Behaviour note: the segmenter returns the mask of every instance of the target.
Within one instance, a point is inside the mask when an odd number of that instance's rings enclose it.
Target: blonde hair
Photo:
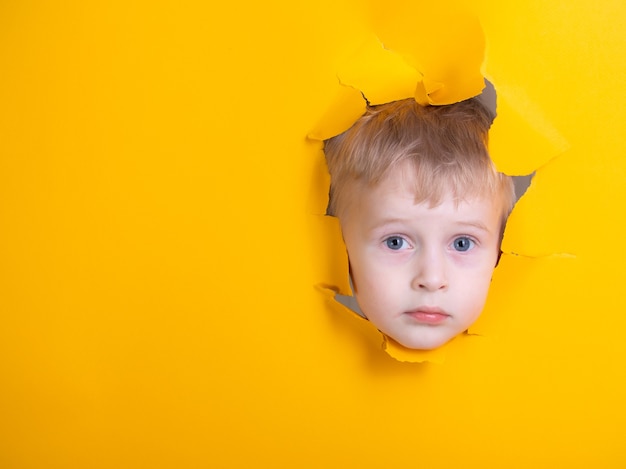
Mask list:
[[[503,222],[508,215],[515,201],[512,179],[496,170],[487,150],[488,131],[493,119],[489,112],[477,98],[442,106],[421,106],[413,98],[380,105],[368,107],[367,111],[351,128],[339,135],[325,141],[324,150],[331,178],[331,184],[328,214],[340,216],[345,208],[345,198],[350,186],[356,183],[375,185],[387,175],[389,171],[400,164],[409,161],[414,170],[416,203],[428,202],[433,206],[439,205],[445,195],[452,193],[454,199],[459,201],[478,196],[498,197],[503,203]]]

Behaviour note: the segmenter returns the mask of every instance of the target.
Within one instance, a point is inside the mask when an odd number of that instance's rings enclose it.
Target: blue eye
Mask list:
[[[408,247],[408,243],[401,237],[397,236],[393,236],[386,239],[385,243],[388,248],[392,250],[398,250],[405,249]]]
[[[475,243],[470,238],[466,237],[457,237],[453,242],[453,247],[456,251],[463,252],[467,251],[473,247]]]

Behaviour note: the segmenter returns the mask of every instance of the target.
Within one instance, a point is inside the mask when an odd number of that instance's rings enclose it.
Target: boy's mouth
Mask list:
[[[409,316],[417,322],[422,324],[431,325],[437,325],[442,323],[451,316],[440,308],[436,307],[428,306],[422,306],[408,312],[404,313]]]

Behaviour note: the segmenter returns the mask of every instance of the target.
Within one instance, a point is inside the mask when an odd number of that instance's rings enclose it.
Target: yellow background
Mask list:
[[[363,322],[335,308],[313,285],[344,283],[343,250],[332,221],[320,216],[326,180],[319,143],[304,139],[336,97],[336,70],[378,27],[383,16],[406,7],[401,1],[231,2],[117,1],[19,1],[0,4],[0,468],[348,467],[622,467],[626,465],[625,428],[626,330],[625,265],[626,189],[624,83],[626,72],[626,8],[621,1],[473,1],[487,40],[485,73],[496,87],[503,106],[492,137],[497,166],[512,173],[538,172],[529,190],[515,210],[506,233],[503,256],[477,336],[453,343],[443,364],[397,362],[380,349],[380,336]],[[446,33],[446,7],[437,18],[414,17],[414,35],[424,23],[439,24],[442,39]]]

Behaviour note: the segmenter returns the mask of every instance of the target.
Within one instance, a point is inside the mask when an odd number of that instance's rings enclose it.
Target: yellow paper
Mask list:
[[[623,290],[626,177],[623,95],[626,66],[625,3],[616,1],[586,2],[468,0],[465,6],[476,15],[487,43],[482,71],[500,94],[502,106],[491,136],[499,168],[517,173],[537,171],[530,188],[513,212],[485,310],[474,330],[448,344],[444,363],[402,363],[381,349],[382,336],[365,321],[333,306],[332,293],[349,290],[345,252],[336,223],[322,214],[328,191],[320,142],[307,139],[342,92],[338,73],[372,36],[426,78],[420,46],[442,44],[455,34],[451,17],[461,2],[319,0],[312,4],[281,1],[231,3],[97,0],[88,2],[2,2],[0,22],[0,468],[92,468],[283,467],[566,468],[624,467],[626,301]],[[432,13],[419,16],[404,14],[420,7]],[[447,57],[431,52],[432,67]],[[395,17],[406,17],[411,27],[391,21]]]

